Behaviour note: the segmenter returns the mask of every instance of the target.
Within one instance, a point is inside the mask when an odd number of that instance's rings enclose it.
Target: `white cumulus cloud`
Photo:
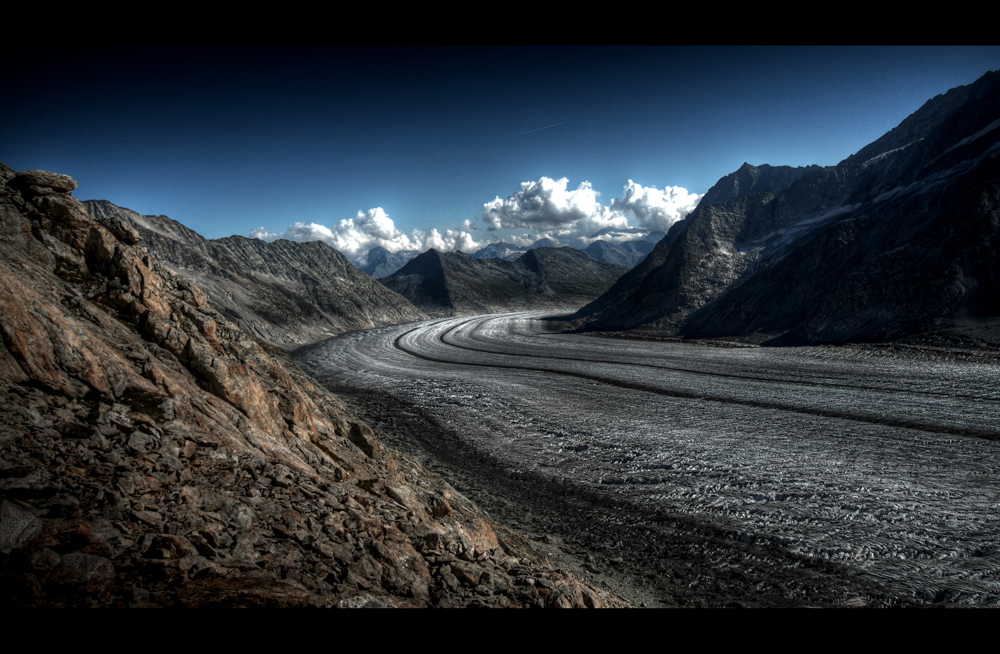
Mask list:
[[[415,235],[422,243],[421,247],[413,248],[422,250],[433,249],[440,251],[447,251],[460,250],[466,252],[471,252],[477,250],[481,247],[468,232],[461,230],[452,230],[448,229],[442,234],[435,228],[426,234],[418,230],[413,231]]]
[[[588,181],[583,182],[575,189],[570,189],[567,178],[554,179],[542,176],[538,181],[522,182],[521,190],[503,200],[499,197],[484,205],[483,220],[490,230],[526,228],[534,230],[538,236],[556,237],[582,248],[594,240],[591,235],[602,230],[627,230],[631,227],[629,219],[636,221],[640,227],[648,231],[667,230],[676,222],[683,219],[694,209],[701,197],[681,187],[667,187],[661,190],[654,187],[644,187],[630,180],[623,188],[622,197],[613,199],[609,207],[598,202],[599,194]],[[637,237],[622,231],[618,238],[627,239]],[[601,237],[613,241],[612,235]]]
[[[623,190],[623,197],[614,199],[611,204],[611,209],[615,212],[632,217],[643,227],[653,231],[666,231],[675,223],[685,218],[697,205],[702,196],[692,193],[681,187],[666,187],[662,190],[652,187],[644,187],[628,179],[628,183]]]
[[[598,201],[599,193],[585,180],[575,190],[568,189],[568,178],[562,178],[557,180],[543,176],[537,181],[521,183],[521,190],[505,199],[498,198],[484,205],[483,220],[490,230],[527,228],[557,236],[570,238],[591,233],[607,227],[627,227],[627,217],[612,211]]]
[[[436,229],[426,232],[415,230],[408,235],[396,228],[394,222],[380,206],[366,211],[359,211],[355,218],[341,220],[332,228],[316,223],[308,224],[297,222],[283,233],[270,232],[261,226],[250,233],[251,237],[266,240],[286,239],[300,242],[323,241],[343,254],[356,265],[364,265],[367,261],[368,250],[379,245],[394,253],[401,250],[424,250],[431,248],[446,251],[458,249],[473,250],[479,247],[468,232],[463,230],[446,230],[443,234]]]
[[[622,197],[614,198],[608,207],[599,201],[600,195],[587,180],[570,189],[568,178],[555,179],[543,176],[536,181],[523,182],[519,191],[502,200],[498,195],[492,202],[485,203],[481,218],[488,231],[505,230],[526,230],[518,234],[507,234],[501,240],[518,245],[528,245],[541,238],[550,238],[560,243],[583,248],[598,238],[616,242],[641,237],[644,231],[666,230],[677,221],[682,220],[694,209],[701,197],[680,187],[644,187],[630,180],[623,188]],[[487,242],[476,242],[471,233],[480,229],[477,223],[467,219],[456,229],[413,230],[408,234],[400,230],[380,206],[329,226],[317,223],[297,222],[281,234],[261,227],[252,231],[249,236],[269,241],[282,238],[302,242],[320,240],[337,249],[356,265],[366,265],[368,251],[377,245],[395,253],[402,250],[477,251]]]

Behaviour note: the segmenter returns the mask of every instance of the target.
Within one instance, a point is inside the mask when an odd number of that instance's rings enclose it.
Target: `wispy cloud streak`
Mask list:
[[[565,124],[565,122],[561,122],[556,124],[530,130],[516,134],[511,136],[505,137],[504,136],[502,140],[510,139],[544,130],[549,129],[560,126]]]

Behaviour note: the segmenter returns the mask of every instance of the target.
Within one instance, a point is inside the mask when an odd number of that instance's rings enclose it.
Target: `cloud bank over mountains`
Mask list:
[[[613,199],[609,207],[598,202],[599,193],[593,189],[589,182],[584,181],[574,190],[568,190],[568,178],[556,180],[543,176],[536,182],[523,182],[520,191],[503,200],[498,197],[484,206],[483,221],[489,225],[488,230],[523,228],[534,229],[538,237],[550,237],[582,248],[595,240],[589,236],[607,228],[626,229],[633,226],[628,218],[635,220],[639,226],[650,231],[666,231],[676,222],[683,219],[694,209],[701,197],[680,187],[667,187],[662,190],[652,187],[644,187],[630,180],[623,190],[623,197]]]
[[[483,220],[490,230],[527,228],[548,236],[566,236],[583,233],[589,234],[608,227],[627,228],[627,219],[624,215],[616,214],[596,200],[599,195],[586,180],[574,190],[567,190],[568,178],[556,180],[543,176],[536,182],[525,182],[521,184],[521,190],[503,200],[498,196],[491,202],[484,204]]]
[[[676,222],[685,218],[697,205],[702,196],[680,187],[644,187],[628,179],[621,195],[605,205],[598,201],[600,195],[587,180],[570,190],[568,178],[553,179],[543,176],[537,181],[523,182],[519,191],[502,200],[499,196],[485,204],[481,217],[487,231],[526,229],[531,233],[503,236],[504,240],[525,246],[540,238],[552,238],[560,243],[582,248],[601,237],[607,240],[622,240],[607,234],[595,239],[591,236],[602,230],[613,232],[637,226],[649,231],[666,231]],[[358,212],[356,218],[340,220],[334,227],[297,222],[282,233],[271,232],[262,227],[253,230],[249,236],[269,241],[282,238],[300,242],[320,240],[340,251],[351,261],[363,265],[370,249],[379,245],[390,251],[436,249],[440,251],[460,250],[471,253],[499,238],[477,241],[470,232],[479,230],[478,224],[467,219],[456,229],[422,231],[417,228],[408,234],[396,228],[394,221],[380,207]]]
[[[667,231],[675,223],[683,219],[694,210],[702,196],[698,194],[690,193],[682,187],[666,187],[662,190],[652,187],[644,187],[630,180],[624,189],[622,198],[615,198],[611,204],[611,210],[633,217],[641,226],[651,231]]]
[[[262,226],[249,233],[251,237],[269,241],[284,239],[301,242],[322,241],[339,251],[355,264],[366,264],[368,251],[378,245],[394,253],[403,250],[426,250],[432,248],[442,251],[460,250],[465,251],[479,249],[480,245],[476,243],[467,231],[455,230],[446,230],[443,234],[435,228],[427,232],[415,229],[408,235],[396,228],[394,222],[380,206],[364,212],[359,210],[355,218],[342,220],[332,228],[316,223],[306,224],[299,221],[282,233],[269,232]]]

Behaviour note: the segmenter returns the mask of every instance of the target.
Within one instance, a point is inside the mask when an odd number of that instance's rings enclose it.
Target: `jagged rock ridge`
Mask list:
[[[174,275],[142,245],[138,231],[114,213],[95,220],[70,193],[77,185],[70,177],[39,171],[17,173],[0,163],[0,560],[0,604],[5,607],[306,606],[614,606],[622,602],[540,562],[517,536],[495,524],[465,498],[410,459],[386,449],[369,427],[346,412],[334,396],[307,377],[282,350],[260,343],[214,309],[198,285]]]
[[[600,294],[628,269],[595,261],[579,250],[563,247],[530,249],[513,262],[498,258],[478,259],[460,252],[441,253],[432,249],[415,258],[394,274],[379,281],[405,297],[422,310],[432,315],[445,316],[540,308],[568,309],[577,307]]]
[[[90,200],[83,203],[90,213],[102,220],[114,218],[135,227],[151,253],[169,265],[176,274],[190,278],[206,292],[213,306],[246,331],[267,342],[285,348],[291,348],[354,330],[425,319],[425,315],[403,298],[387,289],[349,263],[341,253],[321,242],[300,243],[281,239],[272,243],[238,236],[209,240],[166,216],[145,216],[105,201]]]
[[[836,166],[799,168],[745,165],[712,188],[687,219],[677,224],[647,258],[596,301],[577,312],[573,324],[590,329],[640,329],[692,337],[732,336],[776,343],[878,341],[952,327],[959,322],[1000,317],[998,187],[1000,139],[1000,72],[932,99],[886,135]]]

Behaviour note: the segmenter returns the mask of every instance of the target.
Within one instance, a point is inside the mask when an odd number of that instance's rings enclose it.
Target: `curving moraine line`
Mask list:
[[[946,434],[1000,440],[1000,430],[981,429],[967,426],[961,427],[881,416],[869,416],[857,413],[812,407],[804,407],[786,403],[692,392],[665,388],[571,370],[523,365],[475,361],[462,361],[437,357],[417,351],[403,344],[403,340],[409,335],[447,321],[437,321],[429,324],[425,323],[402,333],[393,340],[393,346],[406,354],[429,362],[474,367],[535,372],[573,377],[626,389],[682,399],[714,401],[761,409],[773,409],[827,418],[843,419],[872,424]],[[486,350],[458,344],[447,339],[448,335],[460,328],[471,323],[498,319],[490,316],[470,318],[451,327],[437,335],[436,341],[444,346],[494,356],[572,361],[588,364],[596,363],[649,368],[665,371],[735,380],[741,382],[760,382],[790,384],[823,388],[843,388],[851,390],[914,394],[911,390],[851,384],[824,383],[805,380],[788,380],[705,371],[644,363],[625,363],[573,357]],[[951,398],[961,397],[981,402],[992,402],[1000,406],[997,401],[969,395],[943,393],[936,391],[920,391],[917,395],[936,395]]]
[[[460,328],[472,324],[481,325],[486,322],[498,320],[495,316],[478,316],[466,320],[451,327],[438,335],[437,339],[441,344],[456,348],[479,353],[503,356],[525,357],[543,359],[572,361],[586,363],[603,363],[643,368],[751,382],[780,383],[793,383],[800,386],[810,386],[824,388],[840,388],[852,390],[887,392],[911,395],[915,393],[912,389],[830,382],[817,382],[799,379],[794,381],[772,377],[716,372],[638,362],[626,362],[604,359],[562,356],[546,354],[516,353],[472,347],[447,338]],[[920,390],[919,395],[931,395],[954,399],[963,399],[995,402],[1000,409],[1000,399],[983,398],[979,396],[960,393],[948,393],[930,390]],[[403,350],[412,355],[412,351]]]

